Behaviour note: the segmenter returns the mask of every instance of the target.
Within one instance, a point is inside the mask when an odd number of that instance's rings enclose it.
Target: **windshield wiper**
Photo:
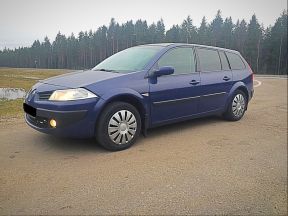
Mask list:
[[[95,69],[95,71],[100,71],[111,72],[118,73],[118,72],[114,70],[107,69],[101,68],[103,69]]]

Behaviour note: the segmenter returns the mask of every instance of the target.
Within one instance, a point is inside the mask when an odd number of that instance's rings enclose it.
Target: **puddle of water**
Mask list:
[[[26,94],[25,90],[20,88],[0,88],[0,100],[12,100],[20,98],[24,98]]]

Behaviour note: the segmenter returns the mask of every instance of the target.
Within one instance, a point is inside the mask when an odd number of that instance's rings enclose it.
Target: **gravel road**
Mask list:
[[[199,215],[208,214],[261,214],[266,215],[287,214],[287,79],[258,79],[262,84],[255,89],[255,95],[244,118],[238,122],[228,122],[216,117],[195,120],[150,130],[147,138],[140,137],[139,141],[131,148],[125,151],[110,153],[95,145],[94,140],[81,140],[61,139],[36,132],[25,125],[23,118],[0,123],[0,214],[26,215],[37,214],[61,215],[70,214],[76,215],[91,214],[168,214],[173,215],[195,214]]]

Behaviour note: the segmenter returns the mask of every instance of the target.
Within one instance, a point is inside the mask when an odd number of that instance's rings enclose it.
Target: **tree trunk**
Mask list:
[[[280,46],[279,49],[279,53],[278,66],[277,73],[279,76],[280,72],[281,60],[282,48],[282,44],[283,38],[281,34]]]
[[[256,72],[257,74],[259,71],[259,61],[260,47],[260,39],[258,40],[257,49],[257,56],[256,69],[257,67]]]

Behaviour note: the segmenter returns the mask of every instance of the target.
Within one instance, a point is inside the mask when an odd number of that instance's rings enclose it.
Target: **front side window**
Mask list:
[[[159,46],[140,46],[138,47],[133,47],[119,52],[111,56],[100,63],[95,67],[92,69],[95,70],[112,71],[122,73],[128,73],[130,72],[143,70],[144,68],[151,60],[163,47]]]
[[[162,56],[158,62],[158,68],[165,66],[170,66],[174,68],[174,74],[185,74],[193,72],[195,72],[195,62],[192,48],[187,48],[181,47],[183,48],[177,48],[170,50]]]
[[[221,69],[221,64],[218,52],[217,50],[207,49],[202,48],[198,48],[197,51],[200,63],[201,72],[202,71],[208,71],[206,72],[213,71],[220,71]]]
[[[234,70],[238,70],[245,69],[245,66],[239,55],[233,53],[227,52],[226,53],[226,54],[230,63],[231,69]]]

